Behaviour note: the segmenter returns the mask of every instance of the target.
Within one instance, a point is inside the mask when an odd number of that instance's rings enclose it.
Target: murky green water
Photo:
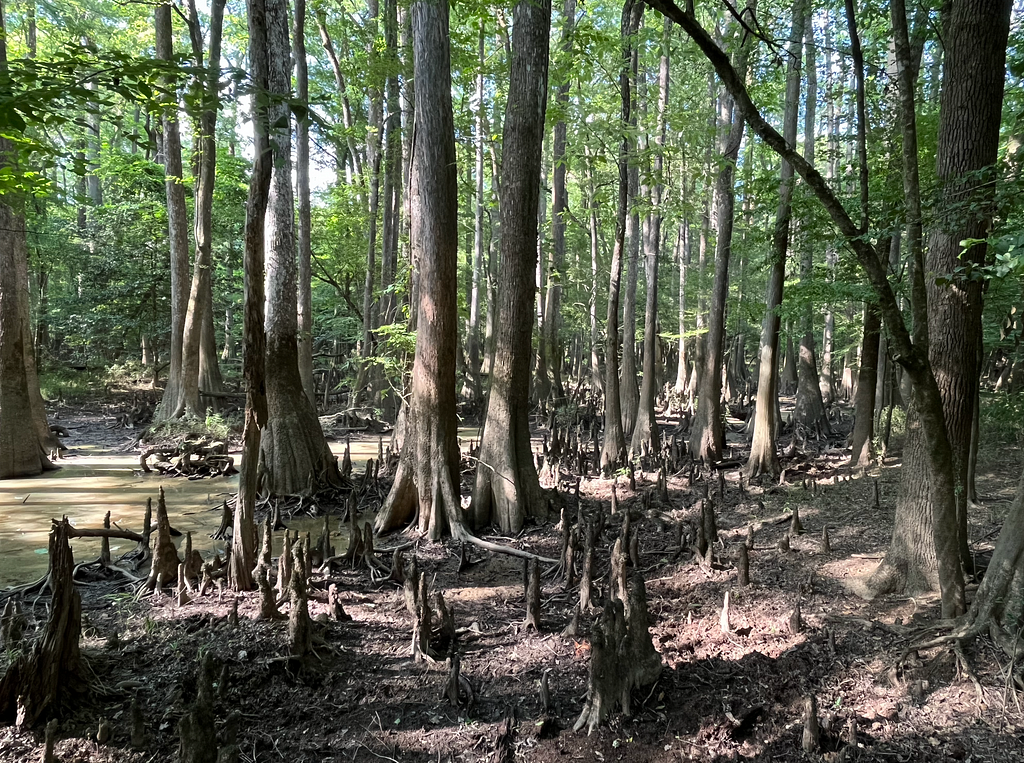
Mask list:
[[[62,469],[30,478],[0,481],[0,588],[33,581],[41,576],[47,569],[47,541],[52,519],[66,515],[77,527],[101,527],[107,510],[111,512],[111,521],[127,529],[141,532],[147,497],[156,501],[160,485],[164,486],[171,525],[183,533],[192,531],[194,546],[207,556],[224,544],[209,537],[220,525],[222,502],[237,491],[238,477],[221,477],[190,481],[182,477],[170,478],[154,473],[144,473],[139,469],[137,455],[83,455],[60,461]],[[89,561],[99,556],[101,540],[97,539],[76,539],[73,544],[76,562]],[[377,441],[352,442],[352,457],[355,468],[361,471],[367,459],[377,457]],[[318,534],[323,520],[301,519],[288,522],[291,528]],[[111,540],[111,552],[115,559],[135,546],[131,541]],[[344,450],[344,443],[332,443],[332,449],[340,455]]]

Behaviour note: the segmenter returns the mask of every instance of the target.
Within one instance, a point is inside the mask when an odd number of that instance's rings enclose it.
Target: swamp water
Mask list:
[[[208,558],[216,550],[223,551],[225,543],[209,537],[219,528],[223,503],[238,491],[238,476],[206,478],[198,480],[141,472],[137,455],[90,454],[87,448],[75,448],[77,454],[60,461],[61,469],[33,477],[0,481],[0,589],[36,580],[45,573],[48,565],[48,537],[52,519],[66,515],[75,527],[102,528],[105,513],[111,511],[111,523],[140,533],[142,528],[147,498],[152,498],[155,506],[160,486],[164,487],[169,518],[172,526],[184,534],[173,541],[181,548],[185,541],[184,533],[191,531],[195,548]],[[351,456],[355,468],[361,471],[367,459],[377,457],[377,443],[375,439],[351,442]],[[101,539],[74,539],[73,546],[76,563],[92,561],[100,555]],[[323,518],[298,517],[287,521],[289,529],[310,532],[314,540],[322,528]],[[336,553],[342,553],[347,544],[347,530],[333,517],[331,523]],[[109,544],[114,561],[135,546],[132,541],[112,539]],[[332,450],[340,457],[344,451],[345,443],[331,443]],[[237,466],[241,454],[233,453]]]

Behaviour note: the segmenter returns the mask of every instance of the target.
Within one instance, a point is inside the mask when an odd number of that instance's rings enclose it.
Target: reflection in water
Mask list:
[[[194,547],[207,556],[225,545],[208,537],[219,528],[222,503],[237,491],[238,477],[218,477],[191,481],[181,477],[170,478],[154,473],[144,473],[139,469],[137,457],[130,455],[88,455],[61,460],[62,469],[33,477],[0,481],[0,588],[35,580],[46,572],[48,536],[52,519],[66,515],[77,527],[101,527],[107,510],[111,512],[111,522],[135,531],[141,531],[147,498],[152,498],[155,504],[160,486],[164,486],[171,525],[183,533],[192,531]],[[97,539],[76,539],[73,543],[76,562],[89,561],[99,556],[101,540]],[[355,468],[361,471],[367,458],[377,458],[377,441],[352,442],[352,457]],[[322,519],[302,518],[287,522],[291,529],[311,532],[314,542],[322,526]],[[111,552],[115,559],[135,545],[130,541],[111,540]],[[333,540],[337,553],[344,552],[345,540],[340,538]],[[344,443],[332,443],[332,450],[339,455],[344,449]],[[339,529],[337,520],[332,518],[332,529],[336,534]]]

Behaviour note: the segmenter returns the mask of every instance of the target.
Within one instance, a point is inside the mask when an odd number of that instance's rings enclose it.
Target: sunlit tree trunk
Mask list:
[[[291,148],[290,109],[286,100],[291,94],[290,29],[287,4],[281,0],[267,4],[267,33],[269,48],[269,89],[276,97],[269,107],[274,168],[269,195],[266,228],[266,383],[268,418],[261,444],[261,457],[267,490],[273,495],[309,495],[326,486],[337,484],[339,479],[335,460],[324,436],[312,404],[303,389],[298,367],[297,276]]]
[[[267,403],[265,381],[265,360],[266,338],[264,323],[264,289],[265,217],[272,174],[273,159],[269,136],[269,111],[267,104],[255,101],[252,115],[254,161],[249,185],[244,227],[244,313],[242,333],[243,347],[243,370],[246,394],[245,414],[239,484],[233,521],[232,552],[230,556],[229,578],[234,591],[252,590],[256,540],[255,508],[259,482],[261,437],[267,418]],[[249,61],[250,77],[257,89],[268,90],[268,49],[266,0],[248,0]],[[270,0],[272,4],[283,0]]]
[[[669,87],[669,51],[671,23],[666,19],[663,27],[658,79],[657,128],[653,166],[655,181],[650,193],[653,212],[648,216],[644,232],[646,296],[644,334],[643,371],[636,422],[633,430],[630,447],[630,455],[642,454],[645,443],[650,454],[660,453],[660,437],[656,418],[655,401],[659,384],[657,371],[658,283],[658,259],[660,252],[664,183],[662,177],[664,169],[664,148],[666,133],[666,115]]]
[[[414,127],[416,139],[412,157],[411,212],[413,260],[419,267],[418,329],[406,436],[394,484],[376,519],[375,527],[379,532],[397,529],[415,518],[425,536],[435,540],[448,533],[462,538],[467,534],[459,499],[459,452],[457,440],[455,361],[457,339],[457,253],[458,249],[457,196],[458,188],[451,95],[449,5],[445,0],[416,0],[411,7],[413,35],[415,92]]]
[[[520,0],[514,11],[513,54],[503,136],[502,191],[502,253],[499,277],[500,322],[471,512],[474,529],[496,523],[506,535],[519,533],[527,515],[545,512],[540,497],[540,489],[530,441],[529,400],[534,273],[537,261],[537,235],[542,147],[547,96],[547,69],[551,7],[550,0]]]
[[[791,223],[794,174],[792,165],[783,158],[780,173],[779,198],[772,241],[772,260],[766,292],[766,304],[760,343],[759,381],[756,402],[754,428],[750,454],[744,471],[748,478],[763,474],[775,477],[781,470],[777,452],[778,355],[781,318],[779,311],[782,301]],[[788,145],[796,147],[801,78],[801,54],[805,22],[805,0],[795,0],[792,9],[792,23],[789,49],[783,122],[783,135]],[[808,60],[809,69],[814,68],[814,60]]]
[[[163,135],[163,153],[165,169],[168,218],[168,236],[170,255],[171,324],[168,374],[163,397],[157,413],[157,418],[171,418],[177,413],[182,393],[183,363],[183,333],[188,304],[188,242],[187,221],[176,95],[172,103],[166,106],[161,118]],[[168,62],[173,56],[172,10],[169,2],[156,6],[154,13],[156,38],[156,58]],[[173,83],[168,80],[166,83],[174,93]],[[198,407],[197,396],[193,406]]]
[[[312,248],[311,227],[309,125],[308,105],[309,97],[308,70],[305,41],[306,0],[295,0],[294,45],[296,96],[300,106],[296,111],[296,176],[297,208],[298,277],[297,316],[298,327],[297,340],[299,374],[302,387],[315,409],[315,396],[313,376],[312,274],[311,270]]]
[[[704,348],[703,369],[699,374],[698,401],[690,436],[690,450],[694,457],[710,464],[720,459],[724,440],[721,412],[722,370],[725,329],[725,306],[728,294],[729,262],[731,256],[735,193],[734,183],[735,163],[739,153],[744,129],[744,119],[734,106],[732,96],[726,95],[721,99],[720,122],[728,127],[720,152],[721,163],[714,190],[717,230],[714,277],[708,325]],[[736,54],[735,68],[739,77],[745,78],[748,50],[747,45],[741,45]]]

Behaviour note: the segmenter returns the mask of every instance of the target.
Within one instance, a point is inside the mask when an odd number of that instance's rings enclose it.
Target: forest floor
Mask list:
[[[841,437],[812,447],[808,457],[786,462],[788,482],[740,491],[735,468],[716,507],[720,538],[710,569],[676,546],[675,523],[693,521],[701,487],[689,487],[686,473],[669,478],[667,505],[655,499],[649,514],[635,517],[654,643],[665,665],[657,684],[634,697],[632,718],[617,717],[591,735],[571,731],[587,695],[590,616],[582,618],[580,636],[563,637],[579,594],[545,576],[540,632],[525,631],[522,561],[469,549],[476,564],[461,573],[458,544],[418,542],[415,549],[420,568],[453,608],[457,627],[466,629],[460,641],[462,674],[472,686],[472,704],[456,708],[442,698],[448,672],[445,662],[415,663],[410,656],[412,625],[399,587],[372,582],[366,570],[314,576],[309,609],[323,643],[297,675],[287,669],[287,623],[260,621],[257,593],[238,597],[239,625],[229,624],[233,596],[211,594],[180,607],[170,594],[140,600],[116,584],[83,586],[83,651],[91,672],[90,691],[64,706],[56,747],[58,761],[177,761],[177,723],[193,693],[199,657],[209,651],[226,670],[217,684],[215,712],[218,728],[232,710],[241,711],[241,761],[623,761],[840,760],[883,761],[1024,761],[1024,714],[998,650],[984,637],[964,649],[971,677],[948,649],[922,651],[900,660],[908,646],[935,631],[936,600],[886,597],[869,602],[858,595],[889,542],[900,471],[898,453],[864,474],[849,471]],[[991,548],[1020,471],[1018,450],[990,445],[983,450],[978,483],[984,508],[972,514],[971,532],[979,555]],[[43,734],[4,726],[0,731],[0,761],[40,760]],[[560,541],[553,516],[514,539],[494,539],[549,557],[559,557]],[[804,699],[816,695],[822,726],[822,752],[806,755],[801,748]],[[112,447],[114,438],[101,419],[68,416],[61,423],[77,427],[78,441]],[[596,553],[597,604],[607,590],[608,556],[621,520],[611,516]],[[582,481],[582,513],[607,510],[612,482],[594,478]],[[619,511],[640,511],[641,494],[654,488],[655,474],[637,474],[636,491],[618,479]],[[750,557],[750,587],[736,586],[736,551],[751,524],[759,525]],[[130,705],[134,695],[142,706],[148,739],[140,750],[130,746]],[[334,582],[351,622],[327,620],[326,589]],[[792,539],[788,552],[778,548],[796,508],[806,532]],[[499,756],[498,731],[507,717],[513,719],[509,758]],[[719,627],[724,592],[731,591],[731,632]],[[545,723],[538,686],[547,671],[551,710]],[[841,739],[851,720],[857,727],[857,748],[844,748]],[[102,746],[93,739],[102,718],[114,733]],[[794,634],[788,624],[798,601],[804,627]],[[828,525],[832,551],[821,552],[822,529]],[[409,539],[398,535],[378,542],[392,547]],[[880,506],[873,506],[873,482],[878,481]]]

